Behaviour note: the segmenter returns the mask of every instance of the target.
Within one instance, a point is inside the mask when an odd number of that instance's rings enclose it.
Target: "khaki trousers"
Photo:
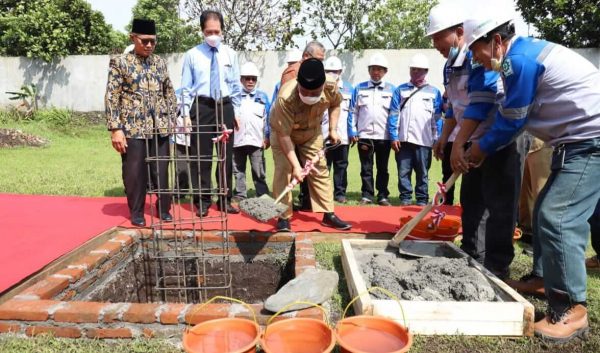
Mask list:
[[[317,170],[310,173],[307,177],[311,201],[312,211],[319,213],[334,212],[333,193],[333,188],[325,158],[324,157],[315,164]],[[281,149],[276,132],[272,131],[271,136],[271,142],[274,161],[273,197],[276,198],[282,193],[291,180],[292,167]],[[292,132],[291,138],[298,151],[302,167],[306,160],[313,159],[323,147],[323,138],[319,127],[313,131]],[[292,203],[292,193],[290,192],[283,197],[281,203],[287,205],[288,209],[281,217],[287,219],[291,217],[293,212]]]
[[[550,174],[553,147],[544,147],[528,154],[525,161],[523,177],[519,203],[519,214],[518,223],[524,233],[532,233],[532,214],[535,202],[539,193],[544,186]]]

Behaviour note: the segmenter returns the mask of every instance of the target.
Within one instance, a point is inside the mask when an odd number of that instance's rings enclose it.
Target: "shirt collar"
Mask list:
[[[253,90],[249,92],[242,88],[242,96],[247,96],[254,97],[256,94],[256,88]]]
[[[374,84],[372,80],[369,80],[368,83],[368,88],[375,88],[375,87],[379,89],[383,89],[385,85],[385,83],[386,82],[382,81],[377,85]]]

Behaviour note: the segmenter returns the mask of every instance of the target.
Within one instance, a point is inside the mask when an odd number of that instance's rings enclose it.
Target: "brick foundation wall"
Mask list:
[[[113,237],[84,256],[74,261],[65,268],[37,282],[0,306],[0,333],[16,333],[31,336],[52,332],[56,337],[79,338],[111,338],[164,337],[180,335],[186,327],[211,319],[230,317],[240,317],[252,319],[252,313],[242,304],[209,304],[202,307],[198,304],[112,303],[77,301],[70,300],[91,286],[99,278],[130,255],[131,247],[152,236],[152,231],[146,230],[124,230],[116,231]],[[258,253],[269,254],[282,247],[281,243],[291,243],[294,257],[294,271],[296,276],[305,270],[316,266],[315,255],[311,237],[307,235],[290,233],[269,235],[261,234],[231,232],[228,238],[231,245],[230,254],[235,255],[240,253],[240,249],[253,243],[266,243]],[[318,309],[312,308],[282,315],[279,319],[290,317],[307,317],[323,319],[323,313]],[[256,312],[258,323],[264,326],[272,314],[262,308],[262,304],[251,304],[252,309]],[[201,236],[205,244],[223,242],[223,236],[216,232],[203,232]],[[174,237],[174,233],[165,232],[160,235],[164,238]]]

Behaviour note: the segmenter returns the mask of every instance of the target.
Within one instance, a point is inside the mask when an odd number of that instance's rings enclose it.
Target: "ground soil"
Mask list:
[[[0,129],[0,148],[23,147],[42,147],[46,146],[49,142],[45,139],[34,135],[24,133],[20,130],[14,129]]]
[[[134,260],[117,270],[101,283],[97,283],[94,289],[83,300],[110,302],[133,302],[137,303],[156,302],[184,302],[188,303],[201,302],[216,295],[230,296],[248,303],[261,303],[273,294],[293,277],[291,262],[273,261],[231,262],[231,289],[226,289],[229,277],[223,267],[223,263],[205,263],[204,265],[189,261],[185,264],[187,277],[186,285],[181,281],[176,281],[181,276],[176,276],[176,265],[164,262],[161,273],[169,275],[164,281],[158,283],[169,290],[156,291],[156,267],[144,262],[142,257],[138,257]],[[206,273],[211,276],[191,276],[191,274]],[[199,289],[197,288],[220,287],[223,289]],[[202,278],[202,283],[198,284],[198,277]],[[185,290],[183,287],[194,288]]]

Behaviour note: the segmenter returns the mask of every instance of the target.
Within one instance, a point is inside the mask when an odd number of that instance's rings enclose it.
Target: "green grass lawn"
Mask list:
[[[0,159],[2,163],[0,170],[0,192],[8,193],[91,196],[124,196],[121,178],[120,157],[112,148],[109,134],[103,126],[94,126],[76,129],[67,133],[57,131],[40,122],[30,123],[3,123],[0,127],[16,127],[26,132],[42,136],[50,139],[50,146],[45,148],[22,148],[0,149]],[[357,204],[360,199],[361,180],[360,175],[360,164],[356,147],[350,150],[348,177],[348,198],[350,204]],[[397,167],[392,154],[389,164],[389,188],[393,204],[398,204]],[[436,182],[441,181],[441,171],[440,162],[434,160],[430,172],[430,193],[432,196],[437,188]],[[270,149],[265,152],[268,186],[272,185],[273,160]],[[248,179],[249,195],[254,195],[253,183]],[[249,162],[246,176],[251,179]]]
[[[0,149],[0,192],[11,193],[92,196],[113,196],[124,195],[120,174],[120,157],[111,147],[108,133],[103,126],[56,130],[41,122],[17,123],[4,121],[0,127],[16,127],[24,131],[48,138],[52,142],[47,148],[24,148]],[[548,346],[538,339],[477,338],[460,336],[416,337],[412,352],[490,352],[600,352],[600,337],[596,334],[600,328],[600,274],[593,273],[588,276],[588,290],[590,321],[593,332],[586,343],[577,342],[564,346]],[[46,353],[97,352],[101,353],[116,352],[180,352],[172,341],[162,340],[106,341],[54,339],[50,337],[22,338],[0,335],[0,353],[42,352]],[[331,302],[334,321],[342,308],[349,300],[340,260],[340,243],[321,243],[316,245],[317,259],[321,267],[337,270],[341,278],[338,290]],[[360,198],[360,181],[358,156],[355,147],[350,154],[348,197],[354,205]],[[517,256],[512,267],[512,277],[517,278],[531,269],[531,258],[523,254],[517,248]],[[394,159],[390,158],[390,179],[389,186],[393,202],[398,204],[397,173]],[[430,174],[430,192],[435,190],[437,181],[441,180],[440,163],[434,160]],[[268,182],[271,186],[273,165],[270,150],[266,154]],[[544,302],[532,299],[537,310],[545,309]]]

